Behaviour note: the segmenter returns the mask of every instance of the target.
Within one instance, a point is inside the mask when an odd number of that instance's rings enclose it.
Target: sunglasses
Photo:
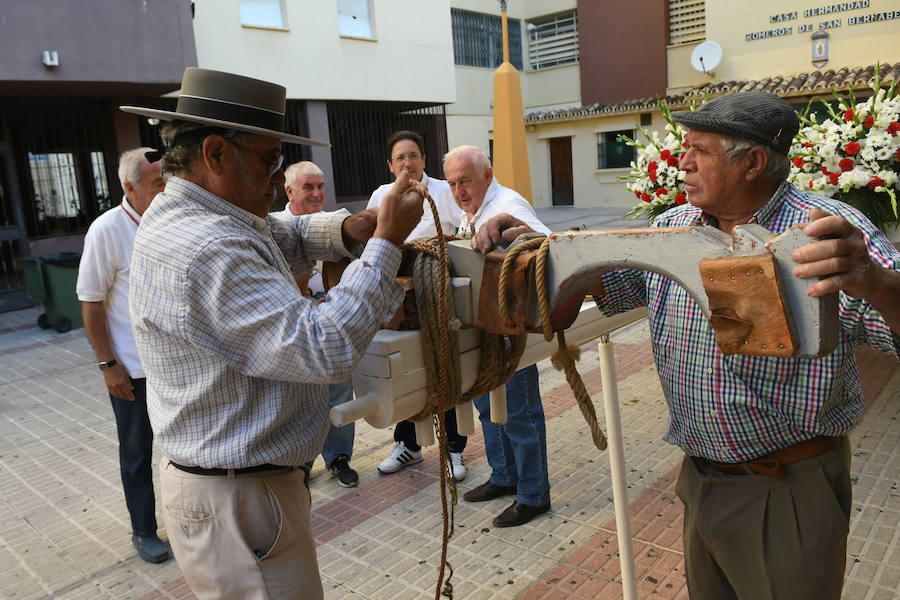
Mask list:
[[[227,141],[232,144],[257,155],[268,167],[268,176],[270,179],[283,167],[284,161],[284,155],[279,153],[278,157],[273,161],[268,155],[264,153],[244,145],[236,141],[228,139]]]

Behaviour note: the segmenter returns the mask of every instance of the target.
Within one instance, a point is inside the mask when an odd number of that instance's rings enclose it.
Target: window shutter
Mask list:
[[[339,29],[340,35],[361,38],[374,38],[373,33],[370,15],[370,9],[369,0],[338,0],[338,9]]]
[[[705,0],[669,0],[669,44],[679,44],[706,40],[705,27]]]
[[[527,25],[529,40],[529,67],[534,70],[579,62],[579,50],[577,20],[577,13],[573,11],[531,21]]]
[[[277,28],[285,28],[284,14],[282,4],[282,0],[240,0],[240,17],[242,25]]]

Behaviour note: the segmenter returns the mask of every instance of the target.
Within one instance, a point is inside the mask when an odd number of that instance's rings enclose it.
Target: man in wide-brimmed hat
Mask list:
[[[690,146],[680,160],[689,202],[660,216],[653,226],[676,227],[702,224],[730,232],[738,225],[755,222],[777,233],[799,224],[814,241],[794,252],[796,276],[822,278],[808,289],[812,297],[840,291],[840,338],[836,351],[818,359],[779,358],[721,354],[713,331],[696,302],[678,284],[655,273],[622,269],[602,275],[605,294],[597,300],[607,315],[645,304],[649,308],[655,360],[671,415],[666,440],[681,447],[686,454],[676,489],[685,506],[683,543],[688,588],[692,599],[839,600],[841,593],[851,499],[847,434],[864,406],[853,349],[863,343],[898,357],[900,346],[900,253],[863,215],[846,204],[794,188],[786,179],[789,171],[788,152],[800,124],[792,106],[772,93],[746,92],[719,97],[695,111],[675,112],[672,117],[690,130],[685,137]],[[487,248],[508,227],[507,238],[522,231],[522,223],[503,215],[479,232],[478,247]]]
[[[278,85],[226,73],[194,68],[186,70],[175,112],[122,106],[125,111],[165,120],[163,160],[169,183],[144,216],[135,242],[131,272],[130,306],[137,344],[147,374],[149,415],[156,439],[165,456],[160,465],[163,513],[172,550],[197,598],[323,598],[310,523],[310,501],[304,465],[320,452],[329,427],[327,383],[345,381],[381,323],[390,318],[404,296],[394,279],[400,263],[399,246],[422,216],[422,196],[405,193],[409,178],[400,178],[377,213],[351,216],[345,211],[299,216],[267,214],[277,186],[284,185],[282,143],[319,143],[284,132],[285,89]],[[359,255],[323,304],[300,295],[292,273],[307,272],[316,259],[332,260]]]

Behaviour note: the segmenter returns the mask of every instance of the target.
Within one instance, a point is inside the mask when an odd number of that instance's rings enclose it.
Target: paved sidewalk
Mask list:
[[[0,314],[0,565],[0,598],[5,600],[193,598],[174,560],[153,566],[137,558],[130,544],[130,527],[119,480],[113,415],[83,330],[61,334],[36,328],[37,309]],[[456,599],[502,599],[553,600],[621,597],[608,456],[596,450],[563,377],[545,362],[539,365],[547,422],[553,511],[520,528],[496,529],[490,523],[509,500],[456,506],[456,528],[449,550]],[[425,462],[390,476],[378,476],[376,466],[392,447],[391,432],[358,423],[353,465],[360,473],[360,487],[347,490],[338,486],[318,459],[312,473],[313,525],[328,600],[433,598],[440,548],[440,512],[437,462],[433,449],[427,449]],[[681,508],[673,489],[680,453],[660,440],[667,418],[650,353],[646,324],[641,322],[614,334],[640,598],[687,598],[681,556]],[[853,436],[854,497],[845,596],[848,600],[883,600],[900,597],[900,378],[894,359],[864,349],[860,353],[868,407]],[[483,482],[489,475],[480,433],[471,438],[464,454],[470,472],[459,493]],[[580,368],[603,421],[595,347],[586,347]]]

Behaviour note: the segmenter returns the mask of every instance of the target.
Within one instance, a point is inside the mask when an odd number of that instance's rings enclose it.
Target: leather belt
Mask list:
[[[265,464],[243,468],[234,469],[214,468],[206,468],[195,466],[188,466],[182,465],[169,461],[170,465],[182,471],[197,475],[218,476],[234,476],[238,475],[271,471],[288,471],[298,469],[302,469],[306,472],[306,467],[285,466],[281,465]]]
[[[845,441],[843,437],[818,436],[749,461],[738,463],[721,463],[698,457],[693,458],[714,469],[727,474],[739,475],[758,474],[780,479],[785,477],[783,466],[809,459],[826,453],[840,446]]]

